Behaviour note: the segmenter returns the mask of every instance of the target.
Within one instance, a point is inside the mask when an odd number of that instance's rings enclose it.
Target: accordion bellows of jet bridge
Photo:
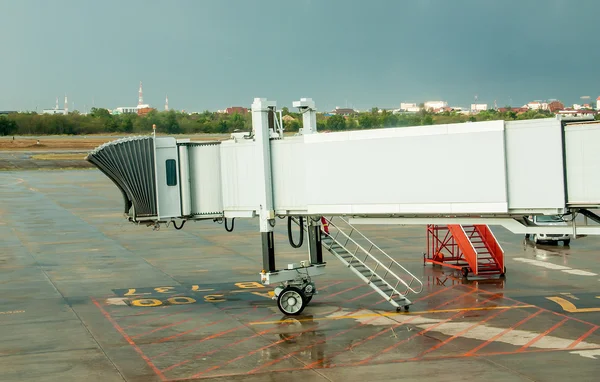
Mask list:
[[[152,217],[157,216],[157,207],[154,153],[154,138],[147,136],[129,137],[106,143],[89,153],[86,159],[97,167],[109,178],[113,181],[123,194],[125,213],[129,213],[133,211],[136,216],[143,217]]]
[[[304,126],[297,135],[285,135],[281,120],[277,118],[275,102],[257,97],[252,106],[252,133],[233,133],[230,140],[208,143],[164,137],[133,137],[110,142],[91,152],[87,159],[107,175],[123,193],[126,213],[132,222],[155,224],[186,220],[258,218],[263,242],[263,270],[260,280],[266,284],[283,284],[276,294],[283,312],[297,315],[315,293],[310,278],[323,272],[322,245],[348,264],[352,270],[357,263],[367,283],[379,282],[393,306],[406,307],[411,303],[404,295],[414,290],[415,277],[398,264],[382,266],[389,259],[374,259],[377,269],[386,269],[379,274],[358,258],[345,258],[344,248],[354,239],[345,234],[335,239],[322,229],[321,222],[358,231],[351,224],[437,223],[448,224],[501,224],[512,230],[535,233],[536,227],[528,227],[521,218],[525,215],[559,214],[574,215],[582,211],[594,220],[600,219],[588,209],[600,207],[600,124],[567,121],[553,118],[525,121],[499,121],[326,133],[317,133],[315,104],[310,98],[294,102],[302,114]],[[310,263],[294,264],[283,270],[275,266],[273,235],[276,217],[288,217],[288,232],[291,220],[308,233]],[[551,229],[599,235],[598,227],[576,227],[571,225]],[[376,256],[366,246],[356,242],[359,252],[366,252],[365,260]],[[330,220],[334,217],[351,219],[337,225]],[[407,282],[391,269],[392,265],[411,281]],[[395,275],[392,282],[384,280],[382,273]],[[324,234],[327,243],[320,241]]]

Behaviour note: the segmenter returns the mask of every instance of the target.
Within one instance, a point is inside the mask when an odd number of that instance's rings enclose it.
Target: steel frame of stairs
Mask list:
[[[422,291],[423,283],[405,268],[343,218],[337,217],[333,223],[332,218],[323,218],[326,223],[321,231],[323,247],[329,251],[362,280],[393,306],[399,309],[403,308],[407,310],[412,303],[406,296],[411,293],[417,294]]]
[[[427,251],[424,255],[424,265],[429,263],[460,270],[465,278],[470,274],[477,276],[484,275],[498,275],[503,277],[506,272],[504,261],[504,252],[490,229],[487,225],[427,225]]]

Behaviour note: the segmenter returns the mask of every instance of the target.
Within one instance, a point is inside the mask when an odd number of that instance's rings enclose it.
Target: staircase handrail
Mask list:
[[[389,268],[358,243],[335,224],[328,217],[326,219],[329,225],[337,229],[338,232],[343,234],[348,239],[351,241],[380,266],[399,281],[410,291],[416,294],[420,293],[423,288],[423,283],[414,275],[387,254],[361,233],[344,219],[340,218],[356,231],[365,239],[375,247],[388,258],[391,262],[399,267],[410,276],[414,280],[416,280],[420,287],[417,291],[411,287],[412,279],[410,283],[406,282]],[[375,272],[375,270],[371,270],[372,273],[376,274],[379,278],[385,282],[391,287],[391,285],[382,277]],[[326,234],[330,237],[337,242],[330,234]],[[399,293],[396,289],[395,293]],[[361,263],[364,263],[357,258]],[[353,257],[357,257],[354,254]],[[338,244],[342,244],[338,242]]]

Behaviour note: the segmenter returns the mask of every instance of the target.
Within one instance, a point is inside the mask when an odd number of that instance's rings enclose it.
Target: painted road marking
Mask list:
[[[458,335],[463,338],[486,341],[502,342],[511,345],[522,347],[527,346],[533,348],[545,349],[549,350],[554,349],[566,349],[573,344],[573,340],[547,335],[542,337],[539,332],[516,329],[506,332],[506,328],[491,326],[486,324],[477,326],[473,328],[473,322],[455,322],[457,321],[443,322],[445,320],[429,318],[419,316],[412,320],[410,324],[419,328],[424,329],[432,328],[430,331],[438,332],[448,336],[453,336]],[[410,316],[401,316],[394,319],[387,319],[388,322],[380,321],[373,325],[387,325],[396,324],[399,322],[407,321]],[[598,348],[600,344],[581,341],[571,348]]]
[[[586,358],[597,359],[596,356],[600,356],[600,349],[595,349],[591,350],[587,350],[577,351],[570,352],[570,354],[574,354],[579,355]]]
[[[589,351],[590,348],[598,348],[600,344],[582,341],[593,331],[588,332],[577,341],[550,335],[551,332],[566,322],[568,317],[543,332],[530,331],[514,328],[497,327],[483,322],[475,323],[471,321],[462,322],[453,320],[429,318],[420,315],[425,314],[480,310],[496,310],[507,311],[511,309],[526,308],[537,308],[533,305],[490,307],[437,310],[421,312],[415,312],[411,314],[399,313],[378,313],[368,310],[364,310],[354,314],[343,316],[348,311],[342,310],[333,315],[321,318],[312,318],[313,321],[327,320],[354,319],[362,323],[378,326],[384,326],[409,324],[422,330],[426,330],[443,334],[453,338],[459,337],[481,341],[485,343],[500,342],[519,347],[521,351],[530,348],[549,350],[585,349],[586,353],[578,351],[569,353],[592,359],[594,355],[600,355]],[[249,323],[254,325],[278,323],[280,321],[263,321]],[[533,316],[539,315],[543,311],[538,311]],[[373,321],[372,317],[379,317]],[[299,317],[298,322],[303,320]]]
[[[25,311],[23,310],[16,310],[12,311],[0,311],[0,315],[4,315],[15,314],[25,313]]]
[[[546,297],[546,299],[550,300],[560,305],[564,311],[571,313],[583,313],[596,312],[600,312],[600,307],[596,308],[578,308],[571,302],[561,297],[554,296],[552,297]],[[599,296],[595,298],[600,298]]]
[[[570,293],[560,293],[560,294],[565,296],[571,299],[575,300],[579,300],[579,298]]]
[[[128,299],[126,298],[118,297],[116,298],[108,298],[105,300],[105,304],[110,305],[125,305],[126,307]]]
[[[521,262],[530,264],[536,266],[545,268],[553,270],[559,270],[565,273],[583,276],[597,276],[597,274],[592,272],[576,269],[571,268],[566,266],[559,265],[547,262],[531,259],[518,257],[513,259],[513,260]]]
[[[570,270],[564,270],[563,272],[576,275],[587,276],[598,276],[595,273],[581,270],[576,269],[572,269]]]
[[[465,311],[485,311],[511,309],[536,308],[536,305],[519,305],[517,306],[506,306],[486,307],[464,308],[445,309],[422,311],[408,313],[396,312],[382,312],[378,313],[368,310],[363,310],[370,313],[347,315],[343,315],[343,311],[338,314],[340,315],[332,315],[325,317],[305,318],[307,319],[297,318],[298,321],[321,321],[347,319],[360,319],[380,316],[381,318],[400,316],[414,316],[422,314],[432,314],[449,313]],[[263,325],[280,323],[279,319],[278,321],[258,321],[248,323],[251,325]]]

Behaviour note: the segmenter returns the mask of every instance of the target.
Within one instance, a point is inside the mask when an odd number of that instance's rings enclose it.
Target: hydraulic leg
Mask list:
[[[272,230],[271,232],[261,232],[262,240],[263,266],[263,269],[268,272],[272,272],[276,271],[275,259],[274,244],[274,238]]]
[[[323,264],[323,256],[321,238],[321,232],[320,225],[311,218],[309,217],[308,235],[309,241],[309,248],[310,264]]]

